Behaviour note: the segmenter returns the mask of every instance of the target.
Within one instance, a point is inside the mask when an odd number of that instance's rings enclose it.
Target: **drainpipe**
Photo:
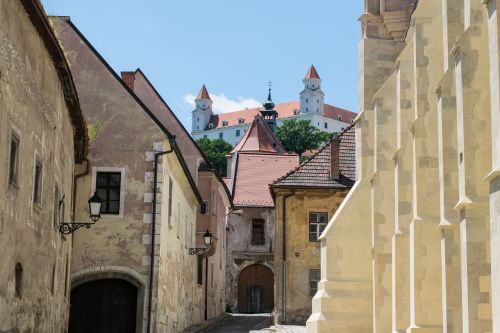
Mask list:
[[[208,320],[208,268],[208,256],[206,256],[205,259],[205,264],[206,268],[205,275],[205,292],[204,317],[205,321]]]
[[[282,317],[282,321],[286,323],[286,283],[287,269],[286,254],[287,256],[286,249],[286,231],[287,209],[287,199],[295,194],[292,193],[288,194],[283,197],[282,208]]]
[[[151,330],[151,323],[153,288],[154,262],[155,238],[156,212],[156,204],[158,177],[158,165],[159,157],[165,155],[172,153],[175,150],[171,149],[170,150],[157,153],[155,153],[154,166],[154,171],[153,194],[153,202],[152,200],[153,208],[152,224],[151,233],[151,242],[150,265],[149,287],[148,304],[148,323],[147,332],[149,333]],[[173,144],[170,142],[171,146]]]

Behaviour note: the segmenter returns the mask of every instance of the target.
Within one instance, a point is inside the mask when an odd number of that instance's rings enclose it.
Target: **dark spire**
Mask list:
[[[272,102],[271,91],[271,87],[269,87],[268,97],[266,102],[263,104],[264,108],[265,109],[261,111],[262,118],[263,117],[274,133],[276,133],[276,126],[277,128],[276,120],[278,116],[278,112],[274,110],[275,105],[273,101]]]
[[[272,100],[271,93],[271,88],[269,88],[269,90],[267,100],[263,105],[266,111],[273,111],[275,105]]]

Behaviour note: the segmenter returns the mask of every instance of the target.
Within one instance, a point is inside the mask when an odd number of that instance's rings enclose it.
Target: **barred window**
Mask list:
[[[320,269],[310,269],[309,272],[309,295],[310,297],[314,297],[318,290],[318,282],[321,280],[321,276]]]
[[[324,212],[310,212],[309,215],[309,241],[312,242],[317,242],[321,234],[324,230],[328,222],[328,213]]]

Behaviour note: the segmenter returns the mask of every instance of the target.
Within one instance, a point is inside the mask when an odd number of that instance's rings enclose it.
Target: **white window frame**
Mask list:
[[[309,242],[318,242],[319,238],[326,227],[328,223],[329,217],[329,216],[328,212],[317,210],[313,210],[315,211],[309,211],[307,216],[308,222],[308,236]],[[316,222],[311,222],[311,214],[326,214],[326,222],[322,222],[314,221]],[[314,226],[316,230],[314,231],[316,235],[316,240],[311,240],[311,226]]]
[[[90,197],[95,193],[96,189],[96,180],[98,172],[120,172],[121,176],[120,181],[120,199],[119,214],[100,214],[104,217],[116,218],[123,219],[124,209],[125,185],[125,168],[121,167],[92,167],[92,177]]]
[[[318,268],[314,268],[309,269],[309,275],[308,279],[309,285],[309,297],[314,297],[318,290],[318,285],[321,280],[321,270]],[[313,271],[314,273],[318,272],[319,270],[319,278],[318,280],[312,279],[312,275]],[[315,283],[315,287],[313,289],[312,284]],[[313,295],[313,291],[315,289],[314,293]]]

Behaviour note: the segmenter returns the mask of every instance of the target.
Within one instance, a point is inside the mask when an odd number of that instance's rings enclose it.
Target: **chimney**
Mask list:
[[[340,177],[340,143],[341,141],[336,132],[335,134],[334,132],[331,142],[330,141],[331,147],[331,164],[330,175],[332,179],[338,180]]]
[[[122,79],[127,86],[133,91],[135,91],[134,90],[135,72],[121,72],[121,75]]]

